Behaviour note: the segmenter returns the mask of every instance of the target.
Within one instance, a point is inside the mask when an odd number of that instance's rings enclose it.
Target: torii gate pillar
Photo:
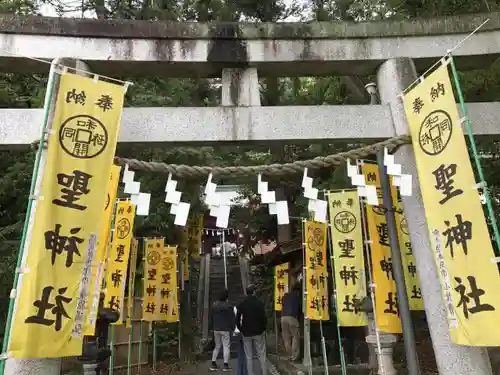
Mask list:
[[[406,217],[411,235],[411,241],[422,292],[427,320],[431,336],[439,373],[443,375],[492,375],[492,369],[486,348],[461,346],[453,344],[450,338],[446,313],[441,291],[440,283],[428,233],[421,193],[419,186],[414,154],[411,145],[404,145],[398,149],[395,155],[397,162],[403,165],[405,172],[412,175],[413,183],[413,192],[411,197],[402,197]],[[402,101],[399,95],[418,78],[413,61],[409,58],[389,59],[381,65],[377,73],[377,79],[381,101],[389,105],[391,109],[394,129],[396,135],[408,134],[409,130]]]

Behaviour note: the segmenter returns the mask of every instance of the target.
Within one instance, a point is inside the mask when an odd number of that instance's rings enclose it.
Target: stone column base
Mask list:
[[[376,360],[378,364],[378,375],[396,375],[397,371],[394,367],[393,358],[393,347],[397,340],[395,335],[391,334],[383,333],[379,333],[380,345],[380,352],[377,343],[377,338],[375,334],[368,335],[366,338],[367,343],[372,349],[376,355]]]
[[[83,375],[96,375],[96,371],[98,366],[97,364],[83,364]]]

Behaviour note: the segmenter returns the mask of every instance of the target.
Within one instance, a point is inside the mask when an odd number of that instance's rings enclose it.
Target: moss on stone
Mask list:
[[[0,32],[12,34],[32,34],[124,39],[306,39],[331,39],[437,35],[442,34],[469,33],[488,18],[491,20],[481,29],[484,31],[500,29],[500,13],[491,13],[442,17],[429,19],[391,20],[355,23],[351,22],[272,23],[205,23],[137,20],[111,20],[77,19],[46,17],[18,17],[6,14],[0,16]],[[235,32],[221,34],[220,30],[231,30]]]

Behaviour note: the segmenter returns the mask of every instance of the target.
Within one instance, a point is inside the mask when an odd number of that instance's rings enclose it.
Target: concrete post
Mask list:
[[[486,348],[459,346],[451,342],[446,314],[442,296],[440,284],[433,254],[430,250],[430,243],[421,193],[419,186],[414,154],[411,145],[403,145],[396,153],[396,162],[403,164],[404,172],[411,174],[413,179],[413,194],[409,197],[402,197],[406,216],[411,235],[411,242],[422,291],[426,314],[438,368],[440,375],[491,375],[492,371]],[[406,117],[401,99],[397,96],[417,78],[415,67],[412,60],[408,58],[400,58],[386,61],[380,67],[377,73],[377,79],[382,103],[388,103],[391,109],[395,134],[400,135],[409,133]]]
[[[261,106],[257,68],[251,68],[243,69],[237,68],[222,69],[222,85],[221,106]]]
[[[83,364],[83,375],[96,375],[97,373],[97,369],[98,365],[96,364]]]
[[[375,349],[376,349],[376,345],[366,343],[368,344],[369,357],[368,362],[368,368],[372,371],[377,370],[378,366],[377,353]],[[369,324],[371,323],[369,322],[368,322]]]
[[[377,353],[375,349],[377,348],[377,344],[371,344],[365,339],[368,345],[369,357],[369,369],[373,371],[378,368],[378,364]],[[367,313],[367,320],[368,324],[366,328],[367,337],[376,335],[376,326],[373,313]]]
[[[377,342],[375,320],[372,312],[367,314],[368,322],[368,335],[366,339],[370,352],[370,358],[369,365],[370,369],[377,369],[377,373],[380,375],[395,375],[397,372],[394,366],[393,357],[393,347],[397,340],[396,336],[394,334],[379,332],[380,344],[380,351],[379,353]],[[372,352],[375,355],[371,355]]]
[[[7,358],[5,366],[5,375],[59,375],[61,368],[61,358],[45,359],[19,359]],[[47,130],[51,129],[51,124],[55,108],[55,104],[57,99],[57,95],[59,84],[59,76],[55,76],[53,94],[49,116]],[[88,71],[88,66],[84,63],[78,60],[62,58],[56,62],[66,66]],[[41,160],[36,183],[37,187],[36,191],[39,191],[39,188],[43,174],[44,167],[46,159],[46,149],[42,153]],[[26,244],[29,244],[28,238],[31,238],[31,231],[32,227],[28,227],[28,231]],[[19,281],[17,289],[19,290],[22,286],[22,276]],[[14,309],[14,316],[17,305],[17,300]],[[33,215],[35,206],[32,210]]]

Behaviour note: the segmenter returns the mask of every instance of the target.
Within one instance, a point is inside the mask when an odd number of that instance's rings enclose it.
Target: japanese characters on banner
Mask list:
[[[162,297],[161,302],[164,306],[167,315],[166,320],[168,322],[179,322],[178,299],[178,284],[177,269],[178,265],[177,246],[167,246],[163,254],[161,271],[162,273],[162,279],[166,279],[167,293]]]
[[[306,295],[306,318],[310,320],[329,320],[328,282],[327,263],[326,253],[327,251],[326,224],[312,221],[304,221],[303,226],[303,234],[305,241],[305,269]]]
[[[404,95],[404,105],[410,129],[431,244],[440,275],[444,300],[447,307],[448,319],[452,341],[457,344],[472,346],[500,346],[500,337],[494,329],[500,319],[500,278],[496,262],[492,262],[494,254],[479,195],[461,127],[461,119],[457,109],[446,61],[424,80]]]
[[[275,304],[274,302],[275,307],[275,311],[282,311],[282,301],[284,294],[289,291],[289,278],[288,274],[289,270],[289,263],[285,263],[274,267],[276,268],[274,269],[275,289],[274,294]]]
[[[177,248],[173,246],[164,247],[164,238],[158,239],[146,239],[145,244],[145,253],[146,263],[144,286],[143,320],[151,322],[158,321],[177,322],[179,319],[178,315],[177,266]]]
[[[121,325],[124,317],[124,298],[128,264],[130,256],[130,251],[136,207],[131,201],[119,201],[116,206],[116,210],[112,243],[109,255],[106,277],[106,293],[104,306],[120,312],[120,319],[114,324]]]
[[[204,231],[203,232],[204,222],[204,215],[199,213],[188,227],[189,245],[189,250],[191,258],[199,261],[202,247],[202,238]]]
[[[152,239],[145,239],[145,271],[143,309],[143,315],[142,320],[152,322],[157,320],[165,320],[166,309],[160,304],[160,294],[163,293],[165,294],[169,293],[166,288],[167,280],[162,278],[160,271],[162,258],[164,251],[164,238]]]
[[[415,259],[413,255],[407,221],[404,215],[404,211],[399,193],[397,187],[391,184],[391,193],[395,210],[395,219],[397,227],[398,239],[404,270],[405,282],[410,310],[423,310],[424,308],[420,284],[418,277],[415,263]],[[380,185],[378,169],[378,165],[371,163],[365,161],[364,168],[370,172],[366,177],[367,183],[378,186],[377,193],[380,205],[382,205],[382,193],[380,189]],[[387,236],[388,250],[390,255],[390,246],[388,237],[387,226],[382,229],[382,235]],[[372,210],[381,212],[385,219],[385,215],[381,208],[367,206],[367,210]],[[390,267],[392,271],[392,259],[391,257]]]
[[[101,290],[102,281],[104,273],[105,264],[110,242],[111,224],[117,192],[121,168],[120,166],[112,165],[111,170],[110,179],[108,183],[108,187],[106,201],[104,211],[103,221],[97,241],[97,248],[92,267],[92,275],[87,306],[88,306],[85,312],[87,315],[84,326],[84,334],[90,336],[94,335]]]
[[[378,168],[376,164],[364,163],[362,170],[367,184],[376,185],[379,198],[380,206],[375,206],[365,205],[366,209],[366,215],[369,238],[370,238],[371,258],[373,274],[373,281],[375,285],[375,310],[377,326],[382,331],[390,333],[401,333],[402,329],[399,314],[395,280],[394,279],[390,246],[387,224],[384,210],[381,204],[382,193],[380,187]],[[396,188],[391,186],[393,192]]]
[[[40,191],[37,196],[32,233],[24,248],[28,251],[23,271],[9,346],[9,355],[15,358],[48,358],[81,355],[82,350],[84,312],[90,285],[92,263],[101,222],[95,218],[102,217],[111,168],[115,151],[125,91],[125,87],[64,72],[61,76],[51,131],[48,137],[48,149]]]
[[[139,243],[137,239],[133,238],[131,243],[130,260],[129,270],[128,287],[127,307],[127,311],[126,328],[131,328],[131,319],[133,318],[134,300],[134,294],[135,281],[137,265],[137,261],[138,249]]]
[[[399,194],[398,195],[396,190],[397,197],[393,196],[393,201],[395,208],[395,219],[397,227],[399,244],[404,270],[405,282],[410,310],[418,311],[419,310],[424,310],[424,306],[420,284],[417,273],[415,258],[413,254],[412,249],[409,231],[402,204]]]
[[[190,247],[191,243],[189,233],[189,228],[184,226],[181,238],[181,243],[179,247],[179,256],[181,276],[181,287],[183,291],[185,286],[184,283],[189,281],[189,257]]]
[[[361,301],[367,296],[363,250],[362,222],[360,216],[360,207],[357,190],[333,192],[328,193],[331,237],[334,259],[334,268],[336,285],[337,307],[337,318],[340,326],[367,326],[367,315],[359,309]]]

